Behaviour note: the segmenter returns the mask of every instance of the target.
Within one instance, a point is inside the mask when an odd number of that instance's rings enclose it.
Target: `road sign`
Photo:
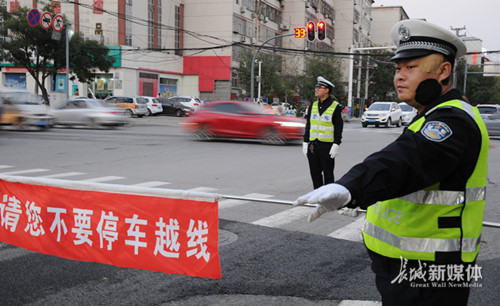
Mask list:
[[[34,27],[38,25],[40,21],[40,13],[37,9],[33,9],[29,11],[27,18],[28,22],[30,26]]]
[[[53,24],[53,28],[56,32],[60,32],[63,29],[64,25],[64,20],[62,16],[60,15],[56,15],[54,18]]]
[[[42,15],[40,23],[41,27],[46,30],[50,28],[51,27],[53,22],[53,18],[51,14],[48,12],[44,12]]]

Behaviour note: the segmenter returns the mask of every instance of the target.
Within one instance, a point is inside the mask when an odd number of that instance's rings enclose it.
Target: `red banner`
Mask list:
[[[201,277],[220,278],[221,274],[218,247],[218,210],[216,201],[204,201],[86,190],[81,190],[0,180],[0,241],[37,252],[76,260],[96,262],[123,267],[142,269]]]

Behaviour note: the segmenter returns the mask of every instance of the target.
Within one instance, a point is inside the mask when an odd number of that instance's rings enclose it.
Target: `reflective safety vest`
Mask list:
[[[332,122],[332,116],[336,107],[338,106],[338,102],[334,101],[332,103],[323,113],[321,116],[319,113],[319,108],[318,106],[319,102],[315,101],[312,106],[310,120],[310,127],[309,140],[312,141],[316,139],[323,142],[327,142],[334,143],[334,126]]]
[[[364,225],[362,230],[365,244],[367,248],[379,254],[390,258],[435,261],[437,253],[444,256],[454,254],[464,262],[473,262],[477,256],[479,250],[485,201],[485,196],[487,180],[487,165],[489,145],[489,138],[483,121],[477,108],[459,100],[453,100],[440,104],[426,113],[426,116],[437,109],[444,107],[455,107],[464,111],[473,118],[480,130],[482,139],[480,153],[473,172],[467,181],[465,190],[459,191],[441,190],[439,183],[419,191],[394,199],[378,202],[368,208]],[[424,116],[411,124],[408,129],[416,133],[420,131],[426,120]]]

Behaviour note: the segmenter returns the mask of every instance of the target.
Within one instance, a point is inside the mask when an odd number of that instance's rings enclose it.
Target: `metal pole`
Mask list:
[[[258,97],[256,98],[260,99],[261,97],[261,78],[262,80],[261,73],[261,67],[262,61],[257,62],[259,63],[258,72]]]
[[[66,27],[66,84],[67,88],[66,93],[66,99],[69,99],[70,84],[69,75],[69,24],[67,24]]]
[[[349,47],[349,53],[351,53],[349,57],[349,74],[348,93],[348,108],[349,108],[351,112],[351,117],[353,114],[352,105],[353,107],[352,98],[352,87],[353,75],[353,71],[354,57],[352,53],[352,48],[353,50],[354,46],[350,46],[352,47]]]
[[[465,65],[464,77],[464,81],[463,90],[465,96],[466,94],[466,85],[467,79],[468,69],[468,65],[466,60]]]
[[[268,39],[263,42],[258,48],[256,52],[253,57],[251,65],[251,101],[254,102],[254,74],[255,62],[257,54],[259,53],[261,48],[269,41],[275,39],[283,37],[291,36],[295,36],[294,32],[293,34],[287,34],[275,36]]]

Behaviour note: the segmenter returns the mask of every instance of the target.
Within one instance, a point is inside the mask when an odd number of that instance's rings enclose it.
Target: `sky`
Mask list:
[[[375,0],[372,7],[385,6],[402,6],[410,18],[424,18],[428,21],[447,29],[467,27],[465,31],[460,31],[460,34],[464,34],[481,39],[484,47],[489,51],[500,51],[500,1],[496,0]]]

